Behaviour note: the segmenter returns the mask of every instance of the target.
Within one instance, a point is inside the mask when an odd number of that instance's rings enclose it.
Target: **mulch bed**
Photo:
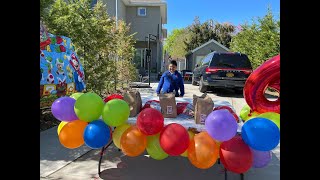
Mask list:
[[[58,120],[52,115],[51,110],[50,108],[46,109],[40,109],[40,132],[51,128],[60,124],[61,121]]]

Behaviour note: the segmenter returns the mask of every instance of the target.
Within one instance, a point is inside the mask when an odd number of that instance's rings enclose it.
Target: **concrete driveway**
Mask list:
[[[186,157],[169,157],[163,160],[159,161],[149,158],[147,154],[132,158],[124,155],[113,145],[108,148],[103,156],[101,168],[101,178],[98,177],[98,166],[100,150],[92,150],[85,146],[79,148],[74,150],[69,150],[63,147],[59,142],[56,132],[56,127],[41,133],[40,160],[40,179],[68,179],[72,180],[105,179],[111,180],[115,179],[120,180],[173,180],[181,179],[188,180],[210,180],[214,179],[221,180],[225,179],[225,175],[223,171],[223,166],[217,163],[212,167],[206,170],[202,170],[194,167]],[[280,179],[280,143],[273,151],[272,159],[267,167],[256,169],[251,168],[244,176],[244,180],[275,180]],[[245,101],[242,95],[237,95],[231,90],[218,89],[207,94],[215,100],[227,101],[231,103],[239,115],[241,108],[245,105]],[[185,84],[185,98],[192,98],[193,94],[201,95],[197,87],[190,84]],[[152,89],[139,89],[142,96],[143,95],[156,96],[155,90],[158,83],[151,83]],[[240,180],[240,175],[227,171],[227,180]]]

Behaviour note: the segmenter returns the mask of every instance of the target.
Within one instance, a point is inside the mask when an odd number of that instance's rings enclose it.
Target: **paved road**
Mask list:
[[[40,162],[40,179],[68,179],[72,180],[105,179],[111,180],[115,179],[120,180],[151,180],[174,180],[178,179],[191,180],[197,179],[202,180],[207,180],[211,179],[224,180],[223,166],[216,163],[214,166],[206,170],[199,169],[192,166],[188,159],[183,157],[169,157],[164,160],[159,161],[149,158],[146,154],[133,158],[125,156],[112,145],[107,150],[102,161],[101,172],[102,170],[101,178],[98,177],[98,168],[99,154],[100,150],[91,150],[85,146],[74,150],[68,150],[61,146],[56,135],[56,127],[41,133]],[[244,176],[244,180],[276,180],[280,179],[280,145],[273,150],[273,156],[271,161],[267,167],[256,169],[251,168]],[[245,101],[242,95],[237,95],[231,90],[218,89],[212,92],[208,92],[209,96],[216,100],[227,101],[233,105],[239,115],[241,108],[245,105]],[[197,87],[186,83],[185,88],[186,91],[185,98],[192,98],[193,94],[201,95]],[[142,94],[156,96],[155,90],[157,83],[151,83],[152,89],[139,89]],[[227,172],[228,180],[240,180],[240,176],[231,172]]]

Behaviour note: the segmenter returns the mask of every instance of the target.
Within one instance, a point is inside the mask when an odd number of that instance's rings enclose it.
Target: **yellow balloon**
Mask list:
[[[112,135],[113,142],[117,148],[121,149],[120,147],[120,143],[121,137],[125,130],[126,130],[131,126],[128,124],[123,124],[121,125],[116,127]]]
[[[57,130],[58,136],[60,133],[60,132],[62,129],[68,122],[62,121],[61,122],[58,127]]]
[[[193,139],[195,135],[195,133],[189,130],[190,131],[188,131],[190,142],[192,138]],[[181,154],[181,156],[186,157],[188,157],[188,154],[187,149],[185,152]]]

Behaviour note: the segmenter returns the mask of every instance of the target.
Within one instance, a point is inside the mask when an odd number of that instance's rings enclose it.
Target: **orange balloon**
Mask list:
[[[120,140],[120,144],[122,152],[128,156],[133,157],[137,156],[143,153],[146,148],[147,144],[147,140],[146,135],[145,135],[135,126],[131,126],[133,127],[129,127],[122,135]]]
[[[210,135],[206,132],[199,132],[201,133],[195,135],[193,139],[190,142],[190,144],[188,150],[188,158],[191,163],[196,167],[202,169],[207,169],[214,165],[218,158],[219,150],[217,144],[214,139],[212,139]]]
[[[83,145],[84,143],[84,139],[83,137],[84,131],[88,123],[84,121],[80,120],[75,120],[66,124],[61,130],[59,134],[59,140],[62,145],[67,148],[72,149],[77,148]]]

